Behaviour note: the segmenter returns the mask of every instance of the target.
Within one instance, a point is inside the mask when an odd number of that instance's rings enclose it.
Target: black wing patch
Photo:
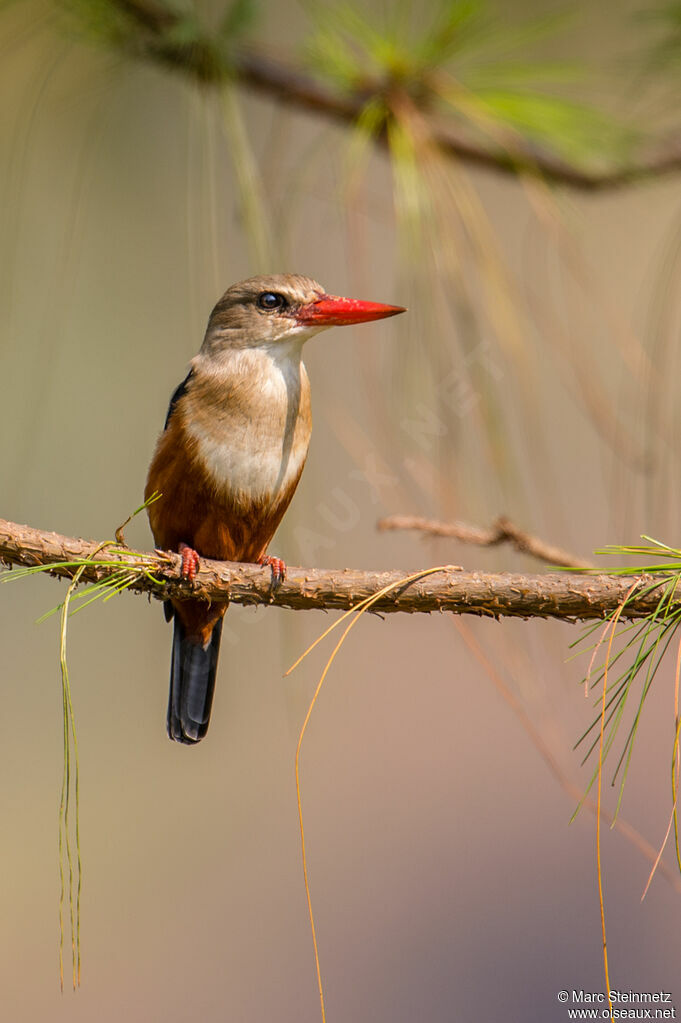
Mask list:
[[[178,386],[173,393],[171,397],[164,426],[164,430],[167,428],[172,415],[179,401],[187,391],[188,384],[193,375],[193,370],[191,370],[186,377]]]

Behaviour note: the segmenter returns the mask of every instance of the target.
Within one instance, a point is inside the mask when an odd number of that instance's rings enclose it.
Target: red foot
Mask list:
[[[273,556],[265,555],[259,559],[258,564],[264,567],[270,566],[271,572],[271,583],[272,589],[277,589],[286,577],[286,564],[282,559]]]
[[[179,550],[182,559],[181,568],[181,577],[193,583],[200,562],[200,558],[196,551],[184,543],[180,543]]]

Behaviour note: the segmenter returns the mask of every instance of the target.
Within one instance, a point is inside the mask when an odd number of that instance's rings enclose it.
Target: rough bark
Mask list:
[[[407,584],[399,585],[405,576],[415,574],[397,570],[379,571],[289,568],[287,578],[275,593],[270,592],[270,570],[251,565],[203,560],[193,585],[179,578],[179,556],[162,552],[137,552],[111,542],[104,543],[69,537],[0,519],[0,560],[10,565],[46,565],[54,575],[71,578],[76,568],[59,563],[89,558],[96,562],[82,572],[82,582],[100,581],[126,567],[135,575],[132,589],[162,599],[174,596],[249,604],[265,604],[294,609],[346,610],[394,583],[396,589],[380,598],[371,609],[379,613],[445,611],[491,617],[553,618],[570,621],[601,618],[616,609],[636,582],[636,593],[620,617],[637,618],[654,612],[667,577],[642,576],[638,579],[602,574],[551,573],[535,574],[466,572],[452,566]]]

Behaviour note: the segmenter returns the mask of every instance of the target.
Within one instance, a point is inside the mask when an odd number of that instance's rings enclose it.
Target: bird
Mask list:
[[[156,548],[181,554],[181,576],[193,582],[201,558],[259,564],[270,568],[272,588],[279,586],[287,571],[284,561],[266,553],[270,542],[294,494],[307,457],[311,431],[310,382],[301,356],[304,343],[328,327],[357,324],[403,313],[403,307],[333,296],[312,278],[294,273],[253,276],[228,288],[212,310],[201,349],[191,362],[189,372],[171,396],[164,427],[152,457],[145,488],[145,501]],[[174,624],[167,723],[168,737],[183,744],[194,745],[206,735],[212,707],[223,619],[228,603],[209,603],[192,597],[165,601],[166,619]]]

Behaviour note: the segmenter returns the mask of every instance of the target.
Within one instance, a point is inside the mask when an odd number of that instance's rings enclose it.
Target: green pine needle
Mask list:
[[[135,564],[121,566],[105,578],[76,591],[85,570],[98,567],[111,570],[111,563],[97,558],[99,551],[114,542],[105,542],[98,547],[91,557],[63,561],[46,565],[23,566],[0,573],[0,582],[4,583],[46,572],[53,573],[57,570],[68,573],[71,577],[64,600],[41,616],[39,624],[59,611],[61,616],[59,654],[62,694],[63,734],[63,768],[59,802],[58,835],[58,851],[60,884],[59,905],[59,968],[62,991],[64,984],[64,948],[66,935],[65,918],[65,904],[68,897],[68,919],[71,941],[72,984],[74,989],[80,985],[81,971],[81,918],[82,864],[80,840],[80,771],[75,719],[67,658],[68,623],[71,615],[100,599],[105,601],[131,587],[143,577],[160,582],[151,572],[152,560],[146,555],[130,552]],[[124,526],[162,495],[155,493],[135,510],[116,531],[117,540],[122,543],[122,531]]]
[[[605,684],[606,671],[610,677],[616,664],[618,673],[614,680],[609,680],[605,704],[601,693],[593,702],[602,709],[576,743],[577,749],[595,734],[583,758],[583,765],[598,747],[602,713],[604,730],[603,763],[614,746],[624,721],[627,704],[636,683],[640,682],[640,695],[616,763],[611,782],[613,787],[621,774],[615,817],[619,812],[645,702],[654,681],[681,624],[681,550],[644,535],[645,544],[628,546],[608,546],[595,553],[602,555],[620,555],[650,559],[650,563],[620,566],[607,569],[608,574],[627,576],[656,576],[648,584],[636,589],[624,603],[655,591],[661,592],[655,608],[645,619],[618,626],[614,641],[620,645],[610,656],[608,663],[601,663],[582,683],[594,688]],[[597,622],[586,629],[581,639],[570,645],[574,648],[603,627],[603,623]],[[580,802],[573,815],[573,819],[598,777],[599,769],[597,765]],[[597,650],[603,641],[603,637],[589,648]],[[618,613],[614,610],[605,621],[613,621]],[[579,570],[596,573],[604,569]]]

